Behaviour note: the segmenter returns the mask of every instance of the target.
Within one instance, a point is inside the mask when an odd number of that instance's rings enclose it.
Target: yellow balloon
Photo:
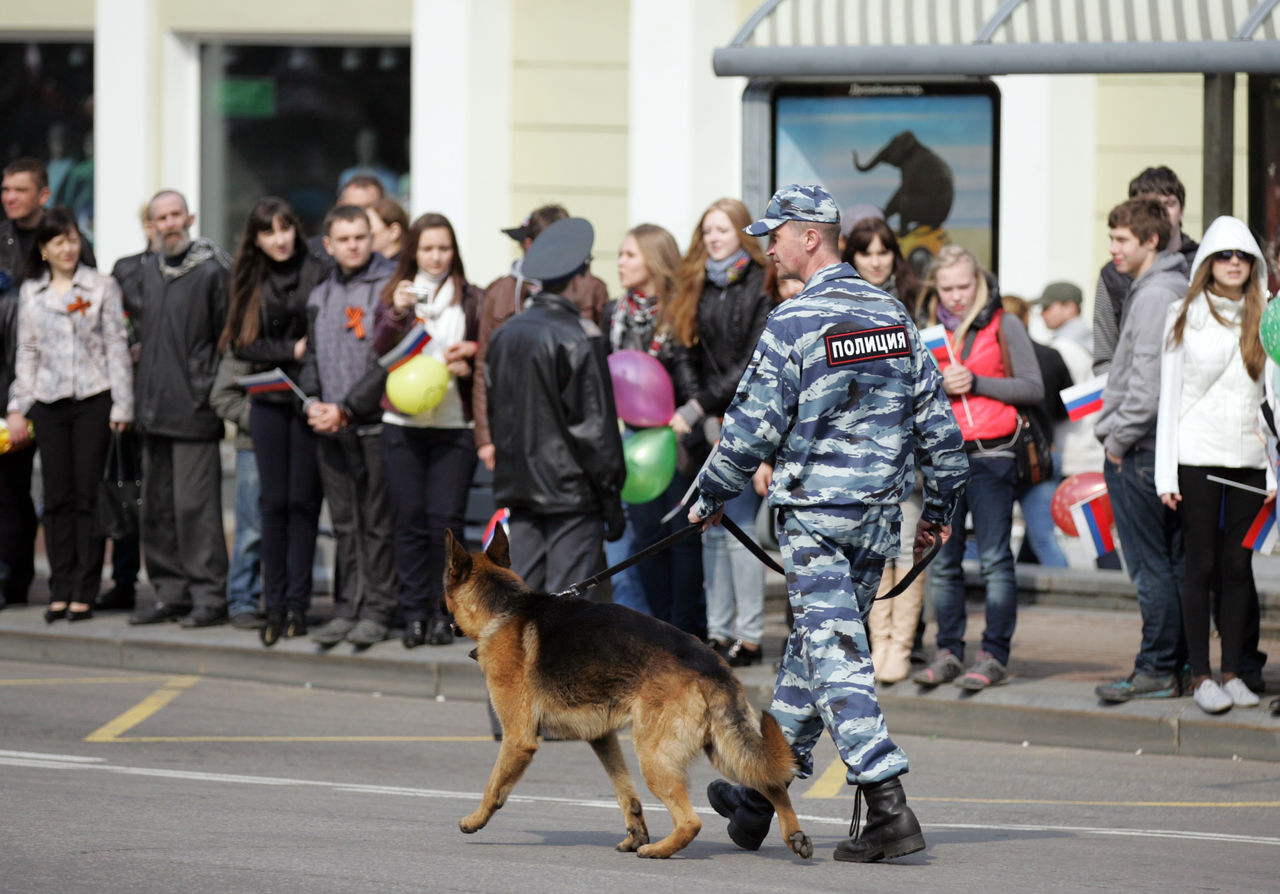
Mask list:
[[[392,405],[400,412],[407,415],[416,415],[435,408],[442,400],[451,377],[444,363],[435,358],[419,354],[389,374],[386,383],[386,394]]]

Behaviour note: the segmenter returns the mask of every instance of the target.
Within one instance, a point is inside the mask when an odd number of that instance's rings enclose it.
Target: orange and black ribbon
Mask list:
[[[354,306],[349,306],[345,308],[346,320],[345,329],[354,330],[355,338],[363,340],[366,336],[366,331],[363,323],[364,309]]]
[[[81,313],[82,317],[86,315],[86,310],[91,306],[91,302],[85,301],[83,297],[77,294],[75,301],[65,306],[69,315],[77,311]]]

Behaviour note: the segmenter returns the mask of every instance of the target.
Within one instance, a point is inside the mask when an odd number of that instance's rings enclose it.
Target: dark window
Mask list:
[[[265,195],[277,195],[289,201],[312,234],[334,201],[341,181],[357,172],[378,175],[392,198],[402,198],[407,189],[410,73],[408,46],[284,46],[205,44],[201,49],[202,101],[200,217],[204,234],[231,248],[254,201]]]

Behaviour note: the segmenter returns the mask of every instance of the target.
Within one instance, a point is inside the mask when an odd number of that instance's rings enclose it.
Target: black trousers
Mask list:
[[[280,615],[288,611],[305,613],[310,604],[312,592],[312,573],[322,495],[318,467],[317,437],[292,405],[253,399],[249,424],[259,471],[260,489],[262,588],[264,607],[267,615]]]
[[[222,516],[222,469],[218,441],[183,440],[146,434],[143,441],[143,482],[142,545],[148,576],[154,587],[157,601],[173,607],[208,607],[225,610],[229,558]]]
[[[106,540],[94,535],[94,511],[98,486],[102,478],[110,436],[109,417],[112,401],[108,390],[83,400],[65,399],[49,404],[35,403],[28,415],[36,429],[42,467],[46,551],[50,566],[51,602],[82,602],[92,605],[100,589]]]
[[[466,504],[477,461],[473,432],[469,429],[433,429],[384,424],[381,443],[383,466],[395,519],[395,556],[399,601],[406,621],[418,620],[429,621],[442,615],[443,581],[446,560],[444,534],[448,529],[461,541],[464,535]]]
[[[34,576],[34,554],[38,522],[31,494],[33,464],[36,450],[33,446],[0,455],[0,562],[7,570],[2,592],[3,600],[10,604],[26,603]]]
[[[318,436],[320,477],[335,535],[337,555],[334,603],[336,616],[374,620],[389,625],[395,609],[394,539],[391,504],[380,455],[380,434],[344,432],[336,436]]]
[[[557,592],[605,569],[603,546],[604,524],[599,514],[565,514],[543,515],[513,508],[509,523],[512,567],[534,591]],[[611,601],[611,590],[606,583],[592,591],[587,597],[599,601]]]
[[[1241,544],[1263,501],[1262,495],[1208,481],[1206,476],[1213,475],[1257,488],[1265,488],[1265,472],[1261,470],[1179,465],[1178,471],[1182,500],[1183,536],[1186,552],[1186,569],[1181,601],[1184,631],[1192,674],[1196,677],[1209,675],[1210,595],[1216,582],[1219,597],[1218,622],[1221,644],[1221,672],[1238,674],[1250,600],[1253,590],[1252,551]],[[1220,519],[1223,527],[1220,540],[1217,536]]]

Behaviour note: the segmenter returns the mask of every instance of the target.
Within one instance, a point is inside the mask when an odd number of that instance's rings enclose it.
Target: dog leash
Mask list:
[[[701,523],[694,523],[667,536],[628,558],[582,581],[573,584],[567,588],[551,595],[558,596],[581,596],[614,575],[663,550],[701,529]]]

